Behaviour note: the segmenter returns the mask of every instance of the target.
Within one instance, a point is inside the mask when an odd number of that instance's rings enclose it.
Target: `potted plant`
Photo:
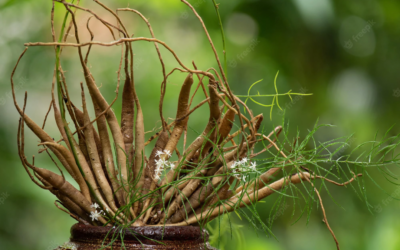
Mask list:
[[[307,191],[305,195],[320,205],[325,223],[339,250],[339,244],[329,224],[319,189],[328,185],[346,186],[360,179],[367,167],[399,163],[397,155],[390,155],[399,144],[397,137],[372,143],[372,148],[360,153],[358,158],[353,154],[338,159],[333,156],[346,145],[350,137],[343,141],[327,141],[309,149],[314,134],[320,126],[316,126],[303,140],[291,140],[281,125],[265,135],[262,127],[263,115],[254,115],[247,104],[248,100],[258,103],[254,98],[264,96],[259,94],[255,96],[247,94],[244,101],[232,92],[221,61],[205,25],[195,8],[186,1],[182,0],[199,20],[210,43],[219,69],[203,70],[184,64],[172,47],[156,37],[150,23],[143,14],[134,9],[124,8],[114,11],[98,0],[93,0],[100,8],[110,13],[113,19],[105,19],[95,11],[64,0],[54,0],[51,15],[53,42],[27,43],[12,73],[11,82],[15,107],[20,115],[18,130],[18,151],[23,165],[33,182],[41,188],[52,192],[57,198],[56,206],[79,222],[71,228],[71,241],[59,249],[211,249],[204,226],[223,215],[246,208],[253,212],[253,217],[258,219],[253,204],[276,193],[284,199],[297,191],[299,185]],[[13,78],[20,60],[29,47],[43,46],[55,52],[55,64],[51,92],[52,102],[46,119],[54,118],[61,136],[60,141],[53,138],[26,114],[27,94],[23,105],[16,103]],[[135,87],[134,68],[134,42],[153,42],[162,67],[159,106],[153,113],[160,116],[162,128],[146,140],[142,105]],[[94,46],[120,46],[121,54],[117,77],[116,97],[110,102],[105,99],[89,66],[91,51]],[[76,94],[69,91],[69,84],[61,61],[67,47],[74,48],[78,55],[82,72],[80,103],[73,103],[71,96]],[[30,162],[25,154],[25,130],[27,126],[40,140],[41,152],[46,152],[59,170],[58,174],[39,167],[33,158]],[[180,92],[176,94],[177,106],[175,119],[170,123],[163,114],[164,100],[169,76],[179,71],[185,75]],[[129,33],[119,12],[129,12],[140,17],[148,26],[151,37],[136,37]],[[209,116],[204,118],[204,130],[196,135],[194,141],[187,141],[189,120],[202,105],[209,107]],[[96,35],[90,28],[90,19],[96,19],[110,31],[115,40],[108,42],[95,41]],[[91,14],[86,26],[90,41],[81,40],[81,27],[77,23],[77,11]],[[55,30],[54,4],[65,6],[66,13],[58,35]],[[275,94],[270,95],[273,99],[273,105],[279,106],[278,97],[285,96],[308,95],[303,93],[278,93],[275,77]],[[170,69],[164,62],[160,46],[173,56],[177,64]],[[122,112],[117,115],[112,109],[118,98],[122,99]],[[204,100],[197,104],[193,105],[194,95],[204,94]],[[65,179],[68,173],[76,183],[77,188]],[[262,151],[254,152],[256,144],[263,145]],[[75,41],[66,41],[71,32]],[[261,221],[257,221],[266,230],[270,229]],[[277,139],[281,134],[284,138],[282,143]],[[328,148],[340,145],[333,152]],[[268,155],[262,159],[257,157],[264,153]],[[333,164],[334,168],[324,166],[328,163]],[[364,188],[359,185],[360,193]]]

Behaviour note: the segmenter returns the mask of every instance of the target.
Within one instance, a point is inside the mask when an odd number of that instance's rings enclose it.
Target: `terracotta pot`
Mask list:
[[[124,230],[124,245],[126,250],[176,250],[180,249],[203,250],[217,250],[211,247],[208,242],[208,233],[204,228],[203,230],[198,227],[188,226],[182,227],[132,227]],[[57,250],[96,250],[101,249],[102,246],[106,246],[111,242],[113,233],[118,236],[118,240],[114,241],[112,248],[114,250],[125,249],[121,245],[121,234],[117,234],[117,231],[111,227],[103,227],[89,226],[81,224],[75,224],[71,229],[71,235],[69,247],[65,245]],[[111,246],[103,249],[111,249]]]

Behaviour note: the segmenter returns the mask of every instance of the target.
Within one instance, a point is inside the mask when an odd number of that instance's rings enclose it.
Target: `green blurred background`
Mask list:
[[[372,140],[377,131],[383,132],[394,124],[393,133],[400,132],[398,117],[400,98],[400,25],[400,2],[391,0],[364,0],[342,1],[320,0],[218,0],[227,40],[228,76],[231,87],[235,94],[245,94],[253,82],[263,79],[251,93],[274,93],[273,82],[275,75],[279,70],[278,88],[281,93],[291,90],[295,92],[314,93],[310,97],[281,98],[280,103],[294,132],[298,128],[303,136],[313,127],[317,119],[322,123],[334,124],[335,128],[324,128],[316,136],[317,140],[322,141],[355,133],[355,139],[347,150],[364,141]],[[0,0],[0,139],[0,249],[13,250],[49,250],[68,240],[70,227],[75,221],[54,207],[54,196],[47,191],[41,190],[30,181],[17,156],[16,138],[18,115],[13,105],[9,79],[13,67],[26,42],[51,41],[50,22],[51,1]],[[369,212],[365,203],[359,199],[350,188],[331,187],[331,193],[340,206],[334,203],[326,192],[322,192],[328,217],[343,249],[355,250],[400,249],[399,201],[392,198],[367,181],[368,198],[374,213]],[[198,21],[190,10],[180,0],[164,0],[110,1],[102,0],[112,8],[129,7],[139,10],[149,19],[158,38],[168,43],[189,67],[194,59],[199,69],[217,68],[210,46]],[[232,238],[229,230],[223,234],[220,249],[266,249],[270,250],[291,249],[335,249],[335,244],[322,221],[322,215],[316,205],[308,223],[305,217],[297,222],[291,218],[292,204],[288,203],[275,221],[272,230],[276,237],[268,237],[234,215],[230,216],[236,225]],[[28,50],[16,74],[16,94],[21,105],[24,91],[29,91],[27,114],[41,125],[49,105],[54,57],[52,48],[33,47]],[[161,69],[153,44],[146,42],[134,43],[135,59],[135,81],[144,112],[147,132],[160,126],[158,111],[159,87],[162,80]],[[94,47],[90,59],[91,69],[105,97],[111,101],[115,94],[120,48]],[[218,20],[211,0],[190,0],[205,21],[221,58],[223,53]],[[63,63],[73,100],[79,103],[79,84],[83,79],[76,51],[66,47]],[[173,118],[175,114],[177,94],[185,75],[176,72],[169,80],[164,109],[165,116]],[[268,119],[270,109],[249,104],[255,114],[264,113],[265,130],[272,130],[274,125],[281,124],[282,112],[275,108],[272,113],[272,120]],[[142,20],[130,13],[123,13],[122,17],[127,22],[129,30],[137,36],[150,36]],[[36,154],[38,166],[55,169],[46,157],[37,153],[37,138],[27,133],[27,156]],[[200,132],[206,123],[208,109],[202,108],[191,117],[190,126]],[[111,37],[100,23],[92,19],[91,27],[96,34],[95,40],[112,41]],[[378,183],[392,196],[400,198],[399,188],[386,181],[373,170]],[[275,198],[271,196],[265,203],[259,203],[258,210],[265,222]],[[81,40],[89,39],[84,23],[89,14],[79,12]],[[114,20],[91,1],[81,1],[85,7],[92,8],[108,20]],[[170,54],[162,48],[163,56],[169,70],[178,66]],[[55,124],[49,119],[46,131],[55,138],[59,138]],[[60,26],[64,11],[60,4],[56,4],[56,27]],[[116,113],[120,111],[120,101],[114,105]],[[273,100],[265,99],[260,101],[267,104]],[[194,103],[203,99],[200,93]],[[74,41],[72,34],[68,41]]]

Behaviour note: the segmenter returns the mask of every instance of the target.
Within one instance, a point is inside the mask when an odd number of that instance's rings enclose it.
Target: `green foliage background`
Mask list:
[[[400,86],[399,68],[400,38],[400,2],[389,0],[338,1],[328,0],[219,0],[221,16],[226,34],[229,82],[235,94],[246,94],[251,84],[260,79],[265,79],[253,88],[254,94],[274,93],[273,82],[275,75],[279,69],[278,87],[281,93],[289,91],[314,94],[308,97],[280,98],[280,105],[286,109],[286,119],[290,121],[293,137],[297,128],[305,136],[319,118],[321,123],[334,124],[337,128],[325,128],[317,133],[316,140],[323,141],[356,133],[348,150],[362,142],[374,139],[376,131],[383,133],[399,120]],[[68,240],[70,226],[75,222],[53,206],[54,198],[49,192],[41,190],[32,183],[22,167],[17,156],[16,138],[18,115],[12,103],[9,76],[25,42],[51,41],[50,24],[51,2],[43,0],[31,1],[0,0],[0,160],[0,249],[15,250],[49,250]],[[342,207],[338,206],[322,191],[330,224],[344,249],[400,249],[398,215],[400,203],[374,187],[368,180],[367,190],[374,214],[370,213],[365,205],[349,188],[331,187],[331,192]],[[217,66],[208,42],[198,21],[190,10],[178,0],[159,0],[115,1],[103,0],[113,8],[128,6],[137,9],[149,18],[157,37],[166,42],[175,50],[186,65],[190,65],[193,59],[201,70]],[[276,218],[272,229],[277,239],[266,237],[232,213],[231,219],[236,225],[232,234],[226,229],[219,248],[230,249],[266,249],[270,250],[289,249],[334,249],[334,243],[322,220],[321,212],[315,209],[307,225],[306,216],[292,226],[290,202]],[[53,48],[30,48],[24,58],[16,75],[17,97],[21,103],[25,89],[29,92],[27,114],[40,124],[49,106],[54,57]],[[162,80],[161,67],[152,43],[140,42],[134,45],[137,90],[144,110],[146,131],[160,126],[157,110],[160,84]],[[107,99],[112,101],[116,84],[116,74],[120,52],[119,48],[94,47],[90,59],[93,73]],[[206,23],[222,59],[223,52],[218,20],[211,0],[191,0]],[[83,80],[74,49],[64,49],[64,63],[71,92],[75,93],[74,99],[79,101],[79,82]],[[177,92],[185,76],[178,73],[173,75],[168,83],[164,109],[167,117],[175,117]],[[149,36],[146,26],[138,17],[124,13],[123,18],[129,22],[129,29],[137,36]],[[190,126],[199,132],[205,124],[208,110],[204,108],[191,117]],[[388,183],[376,171],[372,171],[379,183],[394,197],[400,198],[400,187]],[[264,119],[264,128],[269,131],[281,123],[282,113],[274,107],[271,120]],[[98,35],[94,40],[109,41],[113,38],[94,20],[91,26]],[[276,197],[271,197],[258,205],[259,213],[267,218],[271,207]],[[37,139],[31,134],[27,134],[27,155],[37,154]],[[47,158],[40,154],[37,158],[38,166],[55,169]],[[168,69],[178,66],[172,57],[162,49]],[[255,114],[263,113],[266,119],[270,109],[250,104]],[[46,130],[54,137],[59,138],[54,122],[49,122]],[[64,11],[57,5],[55,21],[61,23]],[[84,0],[82,4],[106,14],[91,1]],[[393,134],[400,133],[399,125],[394,125]],[[120,101],[113,106],[118,114]],[[257,99],[264,103],[271,103],[270,99]],[[78,17],[89,17],[81,12]],[[201,101],[200,95],[194,101]]]

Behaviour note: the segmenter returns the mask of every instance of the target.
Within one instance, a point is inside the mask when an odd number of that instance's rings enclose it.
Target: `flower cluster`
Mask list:
[[[155,160],[156,164],[155,174],[154,179],[156,180],[160,180],[160,179],[161,174],[165,168],[166,167],[170,167],[170,168],[172,171],[175,167],[175,165],[167,160],[166,159],[170,157],[171,157],[171,152],[168,150],[164,150],[166,151],[157,151],[156,153],[156,157],[160,158],[157,161],[157,159]]]
[[[91,207],[95,209],[94,213],[93,210],[90,215],[90,216],[92,220],[92,221],[97,220],[98,220],[99,217],[104,216],[105,216],[105,214],[103,210],[100,210],[98,213],[97,209],[101,207],[96,203],[92,204]]]
[[[253,172],[257,172],[256,164],[255,162],[251,162],[245,157],[240,161],[236,161],[232,164],[230,168],[232,169],[235,177],[241,179],[245,182],[247,177],[248,176],[244,175],[240,174],[243,172],[249,173]]]

